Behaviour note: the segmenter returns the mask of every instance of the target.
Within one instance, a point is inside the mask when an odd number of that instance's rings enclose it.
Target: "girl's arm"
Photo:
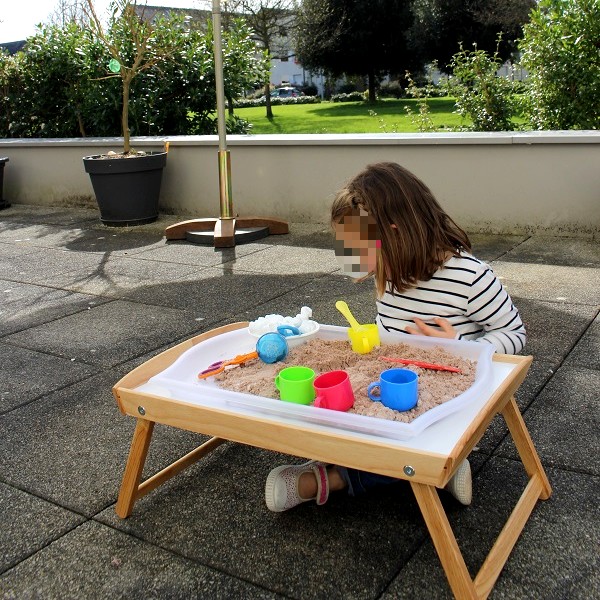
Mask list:
[[[526,337],[526,333],[518,311],[514,306],[510,297],[491,269],[486,264],[481,263],[470,286],[470,290],[465,315],[473,323],[477,324],[478,328],[482,333],[474,341],[492,344],[498,353],[515,354],[524,348]],[[427,325],[422,319],[414,318],[415,327],[406,327],[406,333],[450,339],[463,339],[462,335],[447,319],[437,317],[433,319],[437,327]],[[467,339],[472,338],[473,332],[471,328],[470,335]]]
[[[526,341],[526,332],[521,318],[510,297],[494,273],[485,263],[481,263],[480,269],[473,282],[469,296],[466,317],[483,328],[484,334],[476,340],[491,343],[499,353],[515,354],[522,350]]]

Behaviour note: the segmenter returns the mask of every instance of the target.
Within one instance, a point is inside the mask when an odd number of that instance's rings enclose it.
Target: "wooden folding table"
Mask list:
[[[530,356],[493,355],[493,382],[488,392],[467,407],[430,426],[418,435],[408,440],[396,440],[342,430],[335,427],[289,421],[260,414],[245,414],[165,397],[142,389],[149,379],[167,368],[183,353],[206,340],[247,326],[247,323],[237,323],[216,329],[190,339],[154,357],[125,376],[114,386],[113,391],[122,413],[136,418],[137,422],[116,507],[117,515],[123,519],[130,515],[137,500],[228,440],[306,458],[409,480],[455,598],[487,598],[538,500],[550,498],[551,488],[515,400],[514,395],[524,379],[532,360]],[[462,461],[474,449],[497,412],[503,415],[529,479],[528,483],[474,580],[470,576],[436,489],[444,487]],[[143,482],[141,477],[155,423],[161,424],[212,436],[208,441]]]

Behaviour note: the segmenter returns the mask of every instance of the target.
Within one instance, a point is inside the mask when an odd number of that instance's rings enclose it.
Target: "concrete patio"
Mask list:
[[[0,212],[0,590],[3,599],[269,598],[444,599],[452,595],[409,486],[403,482],[358,498],[334,494],[323,508],[308,502],[290,513],[270,514],[263,501],[264,482],[270,468],[297,459],[230,442],[139,501],[130,518],[121,521],[113,512],[135,422],[119,413],[110,388],[119,378],[154,355],[190,337],[223,324],[252,319],[268,313],[296,314],[304,304],[312,307],[316,321],[345,325],[334,303],[345,298],[359,320],[372,321],[375,312],[372,284],[354,285],[336,269],[328,226],[291,223],[291,233],[224,250],[165,241],[162,231],[177,218],[163,216],[157,223],[130,229],[103,228],[94,210],[15,205]],[[600,341],[600,245],[590,238],[474,234],[474,253],[491,264],[518,305],[528,330],[526,353],[534,355],[533,367],[516,397],[553,488],[553,497],[537,506],[489,598],[496,599],[600,599],[600,448],[599,439]],[[442,491],[440,495],[472,575],[476,573],[522,490],[526,478],[503,422],[497,417],[470,458],[474,471],[474,503],[466,509]],[[198,445],[203,436],[157,426],[147,462],[148,476]]]

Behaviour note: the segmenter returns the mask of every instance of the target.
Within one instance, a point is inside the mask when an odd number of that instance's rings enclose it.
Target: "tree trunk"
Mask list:
[[[265,94],[266,112],[266,116],[268,120],[273,119],[273,115],[271,103],[270,84],[270,82],[266,82],[265,85]]]
[[[368,100],[370,104],[376,104],[376,79],[374,71],[371,68],[368,73],[368,88],[369,98]]]
[[[78,110],[77,112],[77,118],[78,126],[80,133],[81,137],[86,137],[85,129],[82,117],[80,112]]]
[[[267,75],[267,79],[265,82],[265,92],[266,114],[266,119],[273,120],[273,115],[271,103],[270,84],[270,67]],[[265,39],[265,51],[270,65],[271,63],[271,55],[270,48],[268,44],[268,40]]]
[[[128,121],[129,101],[129,96],[131,79],[126,76],[123,80],[123,96],[122,119],[122,127],[124,140],[123,147],[124,154],[128,154],[130,151],[130,134]]]

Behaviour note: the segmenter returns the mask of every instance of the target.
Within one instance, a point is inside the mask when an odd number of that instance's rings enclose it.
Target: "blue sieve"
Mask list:
[[[260,359],[264,362],[270,364],[278,362],[286,358],[288,351],[288,345],[284,336],[279,333],[269,332],[261,336],[256,343],[256,351]]]

